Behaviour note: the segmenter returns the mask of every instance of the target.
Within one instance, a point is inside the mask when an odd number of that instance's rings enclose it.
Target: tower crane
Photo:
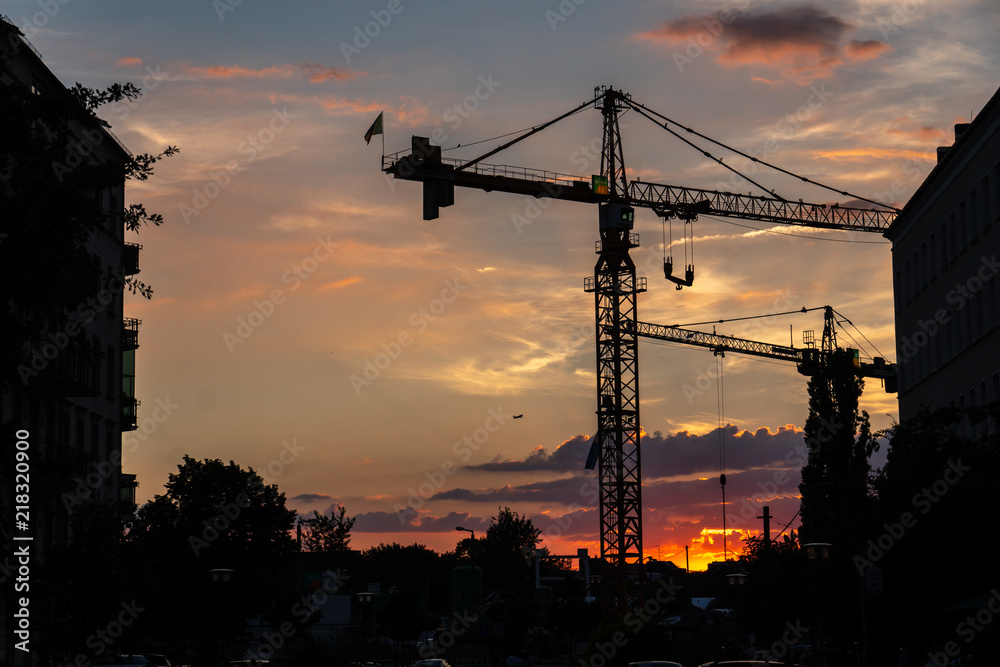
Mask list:
[[[821,345],[818,349],[813,342],[807,342],[805,347],[797,348],[792,346],[768,343],[688,329],[677,326],[660,325],[644,322],[635,322],[635,334],[640,337],[708,348],[716,354],[731,352],[786,361],[795,363],[800,374],[807,376],[815,375],[828,364],[833,352],[837,347],[834,327],[835,323],[833,308],[824,306],[824,328]],[[854,356],[855,373],[862,378],[883,379],[886,393],[897,392],[897,378],[896,365],[876,356],[869,362],[861,360],[859,355]]]
[[[691,143],[669,127],[674,122],[634,100],[627,93],[607,86],[596,88],[593,98],[552,120],[535,127],[476,158],[466,161],[443,158],[441,146],[432,145],[427,137],[412,136],[410,152],[383,156],[382,171],[399,179],[423,183],[423,219],[437,219],[441,207],[453,206],[455,186],[594,204],[599,208],[599,240],[596,247],[598,258],[592,276],[585,279],[585,291],[595,294],[596,328],[597,431],[600,532],[600,553],[614,570],[611,605],[624,615],[632,600],[640,598],[643,563],[638,358],[637,295],[647,289],[646,277],[638,277],[629,251],[639,245],[638,235],[633,233],[635,207],[649,208],[665,220],[675,217],[688,222],[703,214],[808,227],[875,233],[884,232],[894,219],[895,211],[787,201],[777,196],[755,196],[628,180],[626,171],[618,116],[628,109],[639,113],[686,142]],[[528,168],[485,163],[485,159],[590,106],[600,111],[604,121],[600,173],[587,178]],[[693,266],[683,279],[675,279],[678,288],[693,283]],[[665,261],[665,274],[671,280],[671,269]],[[678,125],[704,139],[711,139]]]

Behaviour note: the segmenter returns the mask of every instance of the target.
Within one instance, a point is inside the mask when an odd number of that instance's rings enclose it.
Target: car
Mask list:
[[[802,667],[796,663],[787,663],[780,659],[768,660],[751,660],[732,660],[714,661],[702,664],[698,667]]]

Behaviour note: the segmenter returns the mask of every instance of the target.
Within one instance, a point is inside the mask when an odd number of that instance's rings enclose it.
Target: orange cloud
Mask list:
[[[869,60],[874,59],[891,50],[891,48],[888,44],[874,40],[861,41],[852,39],[843,49],[846,56],[852,60]]]
[[[120,67],[137,66],[142,65],[143,62],[141,58],[135,57],[123,57],[118,59],[115,63],[115,67]]]
[[[328,111],[335,113],[368,113],[381,111],[384,107],[377,103],[331,97],[320,100],[321,105]]]
[[[949,137],[948,132],[942,128],[937,128],[930,126],[923,126],[917,127],[912,119],[905,115],[896,118],[891,121],[894,126],[884,131],[888,134],[904,137],[922,143],[933,143],[937,144],[947,142]]]
[[[361,277],[355,275],[335,281],[329,282],[322,285],[318,288],[318,291],[323,292],[337,289],[357,283],[361,281]]]
[[[934,153],[903,149],[881,148],[857,148],[853,149],[812,151],[812,157],[818,159],[842,161],[877,160],[897,158],[919,161],[926,161],[934,159]]]
[[[285,64],[259,69],[254,69],[237,66],[229,66],[215,65],[207,67],[187,67],[184,71],[186,75],[199,79],[307,79],[311,82],[316,83],[331,80],[342,81],[364,76],[367,72],[331,67],[326,67],[311,63],[300,63],[296,64]]]
[[[695,58],[705,50],[717,53],[717,62],[729,66],[764,65],[775,68],[784,76],[801,84],[829,76],[847,61],[875,59],[890,48],[882,42],[852,40],[842,47],[842,40],[852,28],[851,24],[814,6],[797,6],[755,15],[742,13],[725,15],[717,14],[684,17],[665,23],[656,29],[639,34],[636,38],[655,42],[668,41],[676,47],[686,46],[674,56]]]

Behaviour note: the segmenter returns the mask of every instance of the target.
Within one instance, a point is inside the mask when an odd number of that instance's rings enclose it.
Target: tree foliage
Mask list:
[[[329,516],[314,510],[311,518],[300,518],[299,523],[301,534],[301,550],[305,552],[330,554],[349,550],[350,532],[355,522],[355,518],[346,516],[346,509],[343,505],[339,505]]]
[[[132,155],[109,160],[97,158],[107,149],[113,154],[121,152],[96,112],[103,105],[135,100],[142,92],[132,84],[114,84],[103,90],[77,84],[69,89],[59,87],[36,92],[10,75],[8,57],[0,52],[0,115],[4,120],[4,130],[0,135],[0,188],[3,212],[0,220],[0,328],[12,340],[34,342],[50,332],[62,331],[103,288],[151,297],[153,288],[132,276],[121,276],[119,267],[96,266],[85,248],[93,233],[108,221],[107,205],[98,195],[131,179],[148,180],[159,161],[178,152],[177,146],[167,146],[161,153]],[[162,215],[148,212],[141,203],[125,206],[124,226],[135,233],[143,226],[163,223]],[[25,352],[18,345],[5,345],[0,353],[5,374],[14,371]]]
[[[139,618],[139,624],[159,637],[166,633],[171,641],[212,641],[208,631],[238,633],[243,619],[270,612],[274,606],[283,611],[292,607],[291,601],[277,606],[275,602],[294,593],[291,562],[298,549],[293,536],[295,512],[285,507],[285,496],[276,485],[267,483],[252,469],[216,459],[197,460],[186,455],[177,472],[169,475],[165,491],[139,509],[126,541],[132,566],[141,568],[145,576],[134,578],[140,605],[149,601],[150,612]],[[212,570],[232,570],[231,582],[213,581]],[[223,608],[236,610],[240,613],[222,613]]]
[[[808,386],[809,398],[809,411],[804,430],[809,453],[807,463],[802,470],[802,481],[800,485],[802,521],[801,535],[804,541],[838,542],[842,547],[857,546],[871,516],[871,497],[868,486],[870,471],[869,458],[878,448],[878,440],[872,435],[868,414],[859,410],[859,400],[865,382],[855,373],[852,355],[846,350],[837,350],[832,353],[827,365],[810,379]]]

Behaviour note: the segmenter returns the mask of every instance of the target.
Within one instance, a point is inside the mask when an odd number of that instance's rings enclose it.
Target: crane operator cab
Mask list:
[[[632,231],[634,224],[634,209],[630,206],[612,203],[603,203],[599,205],[600,232],[611,231]]]

